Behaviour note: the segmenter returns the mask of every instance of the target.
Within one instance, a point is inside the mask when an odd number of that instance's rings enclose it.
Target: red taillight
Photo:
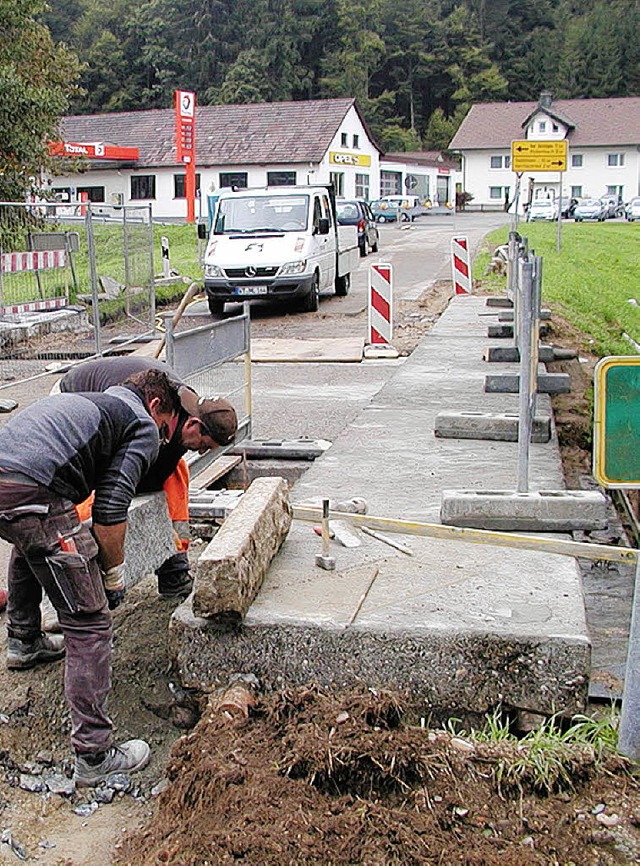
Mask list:
[[[365,227],[365,221],[366,220],[362,219],[358,222],[358,231],[364,231]]]

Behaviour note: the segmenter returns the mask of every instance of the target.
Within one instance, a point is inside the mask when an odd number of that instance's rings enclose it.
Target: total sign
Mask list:
[[[195,118],[195,93],[186,91],[176,91],[174,96],[176,132],[176,148],[178,161],[188,164],[193,162],[195,154],[195,136],[194,132]]]

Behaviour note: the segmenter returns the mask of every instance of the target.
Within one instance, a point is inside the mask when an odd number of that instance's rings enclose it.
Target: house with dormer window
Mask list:
[[[577,198],[614,196],[623,203],[640,194],[640,97],[554,100],[551,93],[542,93],[539,102],[488,103],[473,105],[450,144],[450,149],[460,154],[462,162],[462,190],[473,195],[472,206],[487,209],[516,209],[522,214],[531,202],[538,199]],[[511,166],[511,142],[518,140],[552,141],[566,139],[568,150],[567,169],[562,174],[554,172],[515,173]]]

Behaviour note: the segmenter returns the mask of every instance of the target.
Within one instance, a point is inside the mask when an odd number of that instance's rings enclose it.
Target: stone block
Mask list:
[[[434,427],[434,436],[442,438],[477,439],[518,442],[519,418],[518,413],[503,413],[457,412],[459,413],[439,413],[436,417]],[[533,422],[531,442],[544,443],[550,441],[551,429],[550,416],[535,416]]]
[[[445,525],[510,532],[568,532],[576,530],[596,530],[606,528],[608,522],[606,497],[600,491],[552,490],[523,493],[508,491],[479,491],[443,490],[440,514],[441,522]]]
[[[504,310],[499,316],[498,322],[514,322],[514,310]],[[547,321],[551,319],[551,311],[548,309],[542,309],[539,314],[539,319],[542,321]]]
[[[486,306],[489,308],[513,308],[513,301],[506,297],[494,296],[486,298]]]
[[[563,373],[543,373],[537,375],[537,393],[546,394],[552,394],[571,393],[571,380],[569,374]],[[485,377],[485,393],[519,393],[520,376],[516,374],[490,374]]]
[[[209,544],[196,565],[192,603],[194,615],[201,617],[240,618],[244,616],[258,593],[271,562],[287,536],[291,523],[287,482],[280,477],[265,477],[254,480],[238,504],[226,519],[222,527]]]
[[[498,324],[488,326],[487,335],[490,338],[514,338],[514,327],[510,324]],[[545,322],[541,322],[539,325],[539,336],[546,336],[549,332],[549,325]]]
[[[165,494],[160,492],[134,498],[129,509],[125,548],[126,570],[126,580],[129,585],[135,584],[143,577],[153,572],[168,558],[176,553],[173,526],[168,513]]]

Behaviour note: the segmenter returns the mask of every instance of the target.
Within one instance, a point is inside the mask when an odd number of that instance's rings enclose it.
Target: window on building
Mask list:
[[[583,192],[582,187],[583,186],[580,185],[576,186],[572,186],[571,189],[571,197],[576,198],[582,198],[583,196]]]
[[[272,172],[267,172],[267,186],[283,186],[296,185],[297,179],[296,171],[274,171]]]
[[[78,199],[80,199],[82,193],[86,193],[88,202],[92,202],[101,203],[105,202],[105,190],[104,186],[93,186],[91,187],[78,187],[77,189]]]
[[[380,180],[381,190],[380,188],[381,197],[392,195],[402,194],[402,172],[385,171],[381,171]]]
[[[156,179],[155,175],[135,175],[131,177],[131,200],[155,199],[156,195]]]
[[[353,148],[355,149],[359,149],[359,135],[355,134],[353,136]]]
[[[219,187],[235,187],[244,189],[248,187],[248,174],[245,172],[219,172]]]
[[[359,199],[369,200],[369,174],[355,174],[355,196]]]
[[[346,147],[348,146],[348,136],[346,132],[342,132],[344,133],[341,133],[341,146]]]
[[[546,132],[546,121],[540,121],[538,124],[538,129],[540,133],[542,133]]]
[[[500,186],[491,186],[489,189],[489,195],[490,199],[495,200],[501,200],[503,196],[503,188]]]
[[[501,169],[503,162],[503,157],[498,155],[499,156],[490,156],[490,167],[493,169]]]
[[[583,154],[571,154],[571,167],[576,168],[583,167]]]
[[[186,174],[174,174],[174,198],[178,199],[186,197]],[[196,191],[200,190],[201,174],[196,172]]]
[[[344,173],[336,172],[330,172],[330,182],[334,187],[336,197],[344,196]]]
[[[607,155],[607,165],[610,167],[620,167],[624,166],[624,153],[611,153]]]
[[[607,196],[615,196],[619,201],[623,201],[623,186],[619,185],[608,185],[606,192]]]
[[[56,202],[71,202],[71,188],[66,187],[62,188],[53,187],[51,191],[53,195],[53,200]]]
[[[508,170],[511,166],[511,156],[507,154],[504,158],[504,167]]]
[[[559,131],[559,127],[558,124],[554,123],[552,125],[552,130],[555,134],[556,133]]]

